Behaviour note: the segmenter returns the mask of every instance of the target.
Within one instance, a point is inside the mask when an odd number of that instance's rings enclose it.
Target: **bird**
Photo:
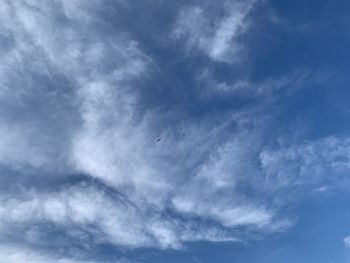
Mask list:
[[[158,138],[156,142],[162,141],[161,140],[161,138]]]

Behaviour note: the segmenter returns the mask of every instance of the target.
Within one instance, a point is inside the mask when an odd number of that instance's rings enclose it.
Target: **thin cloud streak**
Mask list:
[[[248,21],[246,19],[255,1],[251,1],[241,2],[235,1],[230,4],[226,4],[225,9],[225,17],[218,19],[214,19],[210,14],[209,5],[208,9],[198,6],[184,7],[180,12],[172,32],[172,37],[177,40],[183,40],[186,48],[189,52],[197,48],[206,54],[210,58],[215,61],[220,62],[234,63],[239,61],[239,53],[243,47],[238,40],[238,37],[246,31],[249,25]]]

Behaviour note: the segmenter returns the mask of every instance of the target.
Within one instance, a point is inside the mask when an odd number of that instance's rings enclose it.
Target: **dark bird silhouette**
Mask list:
[[[156,143],[157,142],[161,141],[161,138],[157,139]]]

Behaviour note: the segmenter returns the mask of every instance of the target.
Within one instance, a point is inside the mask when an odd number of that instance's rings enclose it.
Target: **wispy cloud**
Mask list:
[[[350,236],[349,236],[347,237],[346,237],[343,239],[344,245],[346,248],[350,248]]]
[[[239,52],[243,47],[237,38],[246,31],[249,25],[248,21],[246,19],[255,1],[240,2],[236,1],[225,5],[225,13],[224,17],[213,15],[212,10],[210,5],[207,7],[198,6],[184,7],[180,12],[171,35],[176,39],[183,40],[188,51],[192,51],[198,48],[214,61],[225,62],[229,62],[230,63],[239,61]]]
[[[199,241],[224,242],[248,241],[260,235],[286,230],[293,221],[278,214],[282,202],[275,202],[275,191],[293,191],[303,184],[319,189],[327,184],[329,170],[340,175],[348,172],[349,140],[335,137],[306,142],[282,143],[274,147],[269,142],[279,135],[273,132],[266,138],[274,126],[273,119],[262,105],[259,109],[248,107],[222,112],[209,111],[197,118],[178,116],[171,110],[143,105],[141,96],[146,88],[145,79],[154,76],[156,62],[141,44],[134,40],[132,34],[120,33],[104,15],[101,1],[32,1],[1,1],[0,6],[0,40],[2,60],[0,67],[0,167],[3,179],[29,177],[33,183],[29,185],[25,180],[18,180],[16,189],[0,189],[0,241],[10,245],[0,248],[0,253],[6,262],[81,262],[73,257],[65,259],[45,246],[46,241],[54,246],[64,239],[63,252],[70,251],[69,244],[76,242],[81,244],[81,255],[88,255],[93,248],[106,243],[118,248],[138,248],[181,249],[189,242]],[[208,6],[182,7],[171,35],[178,40],[183,41],[189,51],[197,48],[212,60],[231,63],[239,60],[240,43],[239,38],[249,27],[248,15],[253,5],[252,1],[221,5],[225,8],[223,16],[215,14],[213,18]],[[213,76],[193,76],[194,84],[226,89],[250,89],[252,98],[274,93],[286,86],[299,83],[304,77],[303,71],[255,86],[249,79],[237,87],[218,83]],[[194,88],[195,98],[201,97],[203,92]],[[222,96],[219,92],[208,92],[214,98]],[[54,187],[50,183],[53,177],[56,181]]]
[[[288,145],[275,149],[265,150],[260,153],[261,166],[268,181],[275,187],[287,186],[288,187],[295,185],[303,186],[304,185],[316,187],[324,187],[323,184],[327,182],[332,185],[338,183],[340,178],[349,172],[350,164],[349,155],[350,149],[349,138],[343,138],[329,137],[326,138],[298,145]],[[333,173],[333,178],[328,175]]]
[[[4,245],[6,246],[1,246],[0,251],[1,256],[0,261],[2,263],[25,263],[29,262],[44,263],[94,263],[93,261],[89,261],[77,260],[65,258],[61,258],[47,254],[43,253],[35,252],[27,249],[27,248],[12,246],[8,246]]]
[[[215,74],[209,68],[203,68],[197,76],[197,80],[201,87],[200,94],[202,99],[209,99],[213,96],[222,97],[227,97],[249,99],[254,99],[258,98],[263,100],[257,106],[271,102],[284,96],[292,95],[299,91],[308,87],[315,83],[320,83],[326,80],[330,76],[324,73],[321,74],[312,72],[306,69],[299,69],[286,73],[281,76],[270,77],[260,81],[253,81],[247,78],[224,81],[219,81],[215,79]]]
[[[5,114],[2,120],[5,138],[2,142],[1,163],[11,169],[18,166],[17,173],[25,173],[28,168],[56,176],[57,166],[66,173],[84,173],[102,181],[128,201],[125,204],[94,188],[73,187],[60,191],[42,193],[30,191],[21,198],[2,195],[2,220],[8,226],[21,224],[25,232],[33,224],[55,224],[64,231],[72,224],[82,227],[93,224],[99,227],[101,237],[116,245],[132,247],[180,248],[184,242],[198,240],[219,241],[240,240],[239,236],[230,231],[235,227],[241,226],[262,227],[271,223],[270,211],[252,201],[238,201],[229,189],[235,181],[230,173],[229,160],[223,160],[222,168],[218,168],[215,159],[208,165],[204,163],[206,156],[213,159],[215,154],[225,154],[222,158],[227,159],[236,146],[213,153],[210,148],[216,143],[217,132],[207,125],[184,123],[180,126],[169,127],[161,132],[167,138],[157,146],[152,139],[160,132],[155,130],[153,124],[160,114],[154,110],[141,117],[137,115],[138,100],[137,80],[147,75],[150,59],[139,48],[136,42],[118,34],[106,35],[99,32],[103,24],[96,14],[98,7],[96,1],[80,5],[63,1],[47,4],[38,1],[29,3],[23,2],[2,2],[3,21],[15,44],[3,64],[2,76],[3,98],[16,100],[30,109],[39,111],[38,121],[28,129],[26,123],[32,121],[32,117],[20,114],[21,118],[10,118]],[[49,97],[53,103],[60,102],[60,107],[49,108],[47,104],[37,105],[31,95],[36,93],[40,95],[39,99],[41,103]],[[184,200],[180,200],[181,195],[195,207],[192,213],[182,209]],[[208,189],[205,199],[217,204],[213,207],[200,198],[199,187]],[[184,216],[182,220],[162,215],[169,209]],[[212,221],[202,227],[195,227],[198,217]],[[13,81],[21,74],[32,81],[19,84]],[[210,177],[221,177],[214,185],[209,182]],[[47,128],[51,123],[59,129],[54,132]],[[223,189],[228,195],[218,196],[218,191]],[[13,74],[5,74],[9,68]],[[48,117],[44,114],[46,110],[50,111]],[[207,137],[207,142],[203,144],[203,137]],[[199,150],[191,154],[193,147]],[[227,170],[226,174],[221,174],[221,170]],[[182,186],[186,181],[189,188]]]

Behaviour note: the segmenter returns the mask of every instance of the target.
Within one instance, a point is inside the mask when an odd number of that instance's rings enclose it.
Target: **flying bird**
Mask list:
[[[161,141],[161,138],[157,139],[156,143],[157,142]]]

